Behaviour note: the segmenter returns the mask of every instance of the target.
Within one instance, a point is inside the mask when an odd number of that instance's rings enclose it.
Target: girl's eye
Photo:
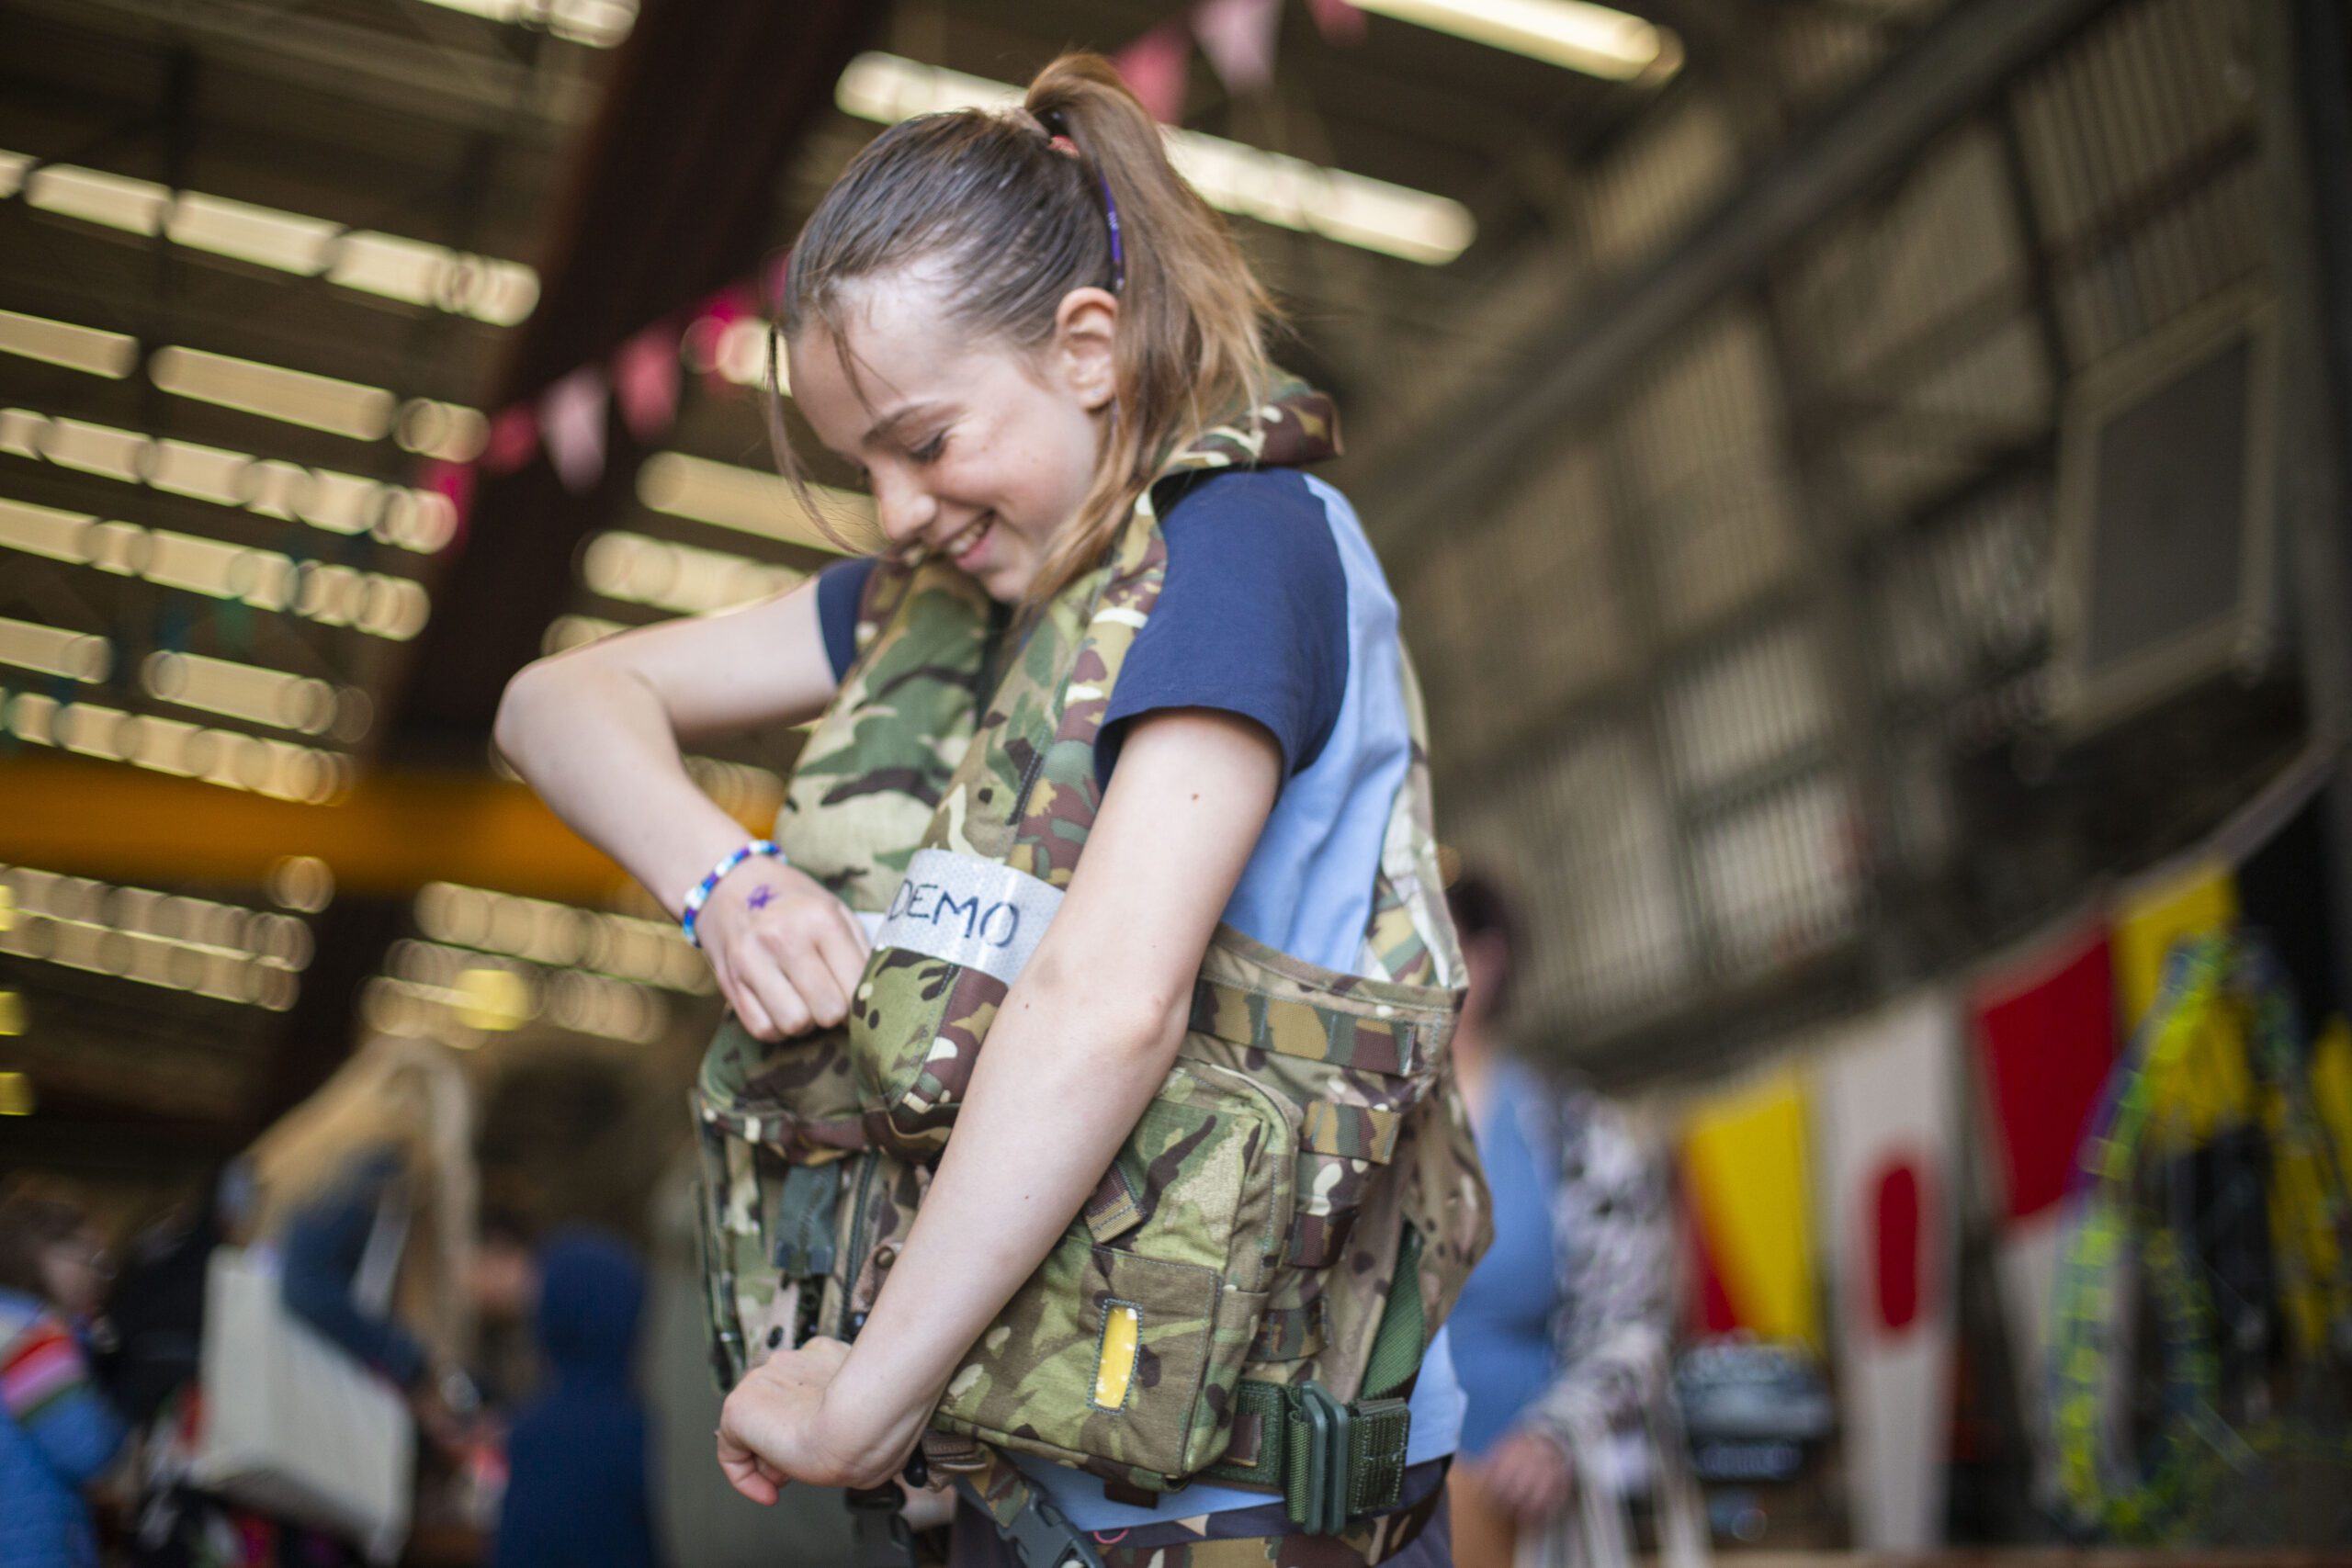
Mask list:
[[[933,436],[911,452],[910,456],[917,463],[927,464],[936,460],[943,451],[946,439],[946,434],[943,432]]]

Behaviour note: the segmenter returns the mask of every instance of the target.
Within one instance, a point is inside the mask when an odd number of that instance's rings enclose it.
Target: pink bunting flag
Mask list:
[[[1193,32],[1229,91],[1242,95],[1263,87],[1272,81],[1280,18],[1280,0],[1205,0],[1192,14]]]
[[[1164,23],[1139,37],[1114,56],[1114,64],[1128,86],[1156,120],[1169,125],[1180,121],[1187,95],[1191,39],[1182,17]]]
[[[587,365],[551,385],[540,398],[539,410],[548,458],[567,489],[582,493],[594,487],[604,469],[607,389],[599,367]]]
[[[1351,46],[1361,43],[1365,36],[1366,25],[1364,15],[1351,0],[1308,0],[1308,8],[1318,31],[1327,42]]]
[[[675,417],[682,381],[677,328],[672,321],[650,325],[627,341],[616,354],[613,363],[613,389],[628,428],[638,442],[649,446],[666,433]]]
[[[492,475],[502,475],[520,469],[537,456],[540,447],[537,412],[528,404],[518,404],[500,412],[491,420],[481,464]]]

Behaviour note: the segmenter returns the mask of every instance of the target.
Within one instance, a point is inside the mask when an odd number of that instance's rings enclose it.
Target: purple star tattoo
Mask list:
[[[751,895],[748,900],[749,907],[755,910],[763,908],[773,900],[773,888],[763,884]]]

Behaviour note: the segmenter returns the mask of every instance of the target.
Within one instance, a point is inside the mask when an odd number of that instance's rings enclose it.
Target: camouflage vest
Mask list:
[[[1283,1492],[1300,1523],[1336,1532],[1347,1517],[1395,1503],[1404,1449],[1406,1385],[1489,1236],[1486,1191],[1447,1057],[1462,967],[1435,868],[1419,699],[1406,671],[1416,750],[1387,834],[1359,976],[1317,968],[1221,925],[1205,953],[1177,1061],[1084,1211],[967,1356],[935,1412],[925,1451],[952,1466],[959,1438],[1086,1468],[1121,1488],[1157,1492],[1202,1477]],[[1018,649],[1005,647],[1006,615],[951,565],[875,569],[860,611],[857,660],[808,741],[774,831],[788,856],[880,929],[847,1026],[774,1044],[754,1040],[729,1016],[708,1051],[697,1091],[707,1181],[704,1218],[709,1306],[721,1382],[812,1333],[854,1337],[899,1252],[997,1010],[1075,870],[1100,803],[1093,744],[1126,653],[1154,609],[1167,558],[1149,491],[1102,564],[1045,604]],[[1217,428],[1162,472],[1301,462],[1332,450],[1330,406],[1319,395],[1294,389],[1254,429]]]

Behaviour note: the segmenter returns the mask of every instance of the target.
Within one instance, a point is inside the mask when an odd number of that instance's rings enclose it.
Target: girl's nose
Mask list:
[[[908,479],[876,468],[871,480],[879,528],[894,547],[902,547],[919,537],[936,514],[936,502],[924,488]]]

